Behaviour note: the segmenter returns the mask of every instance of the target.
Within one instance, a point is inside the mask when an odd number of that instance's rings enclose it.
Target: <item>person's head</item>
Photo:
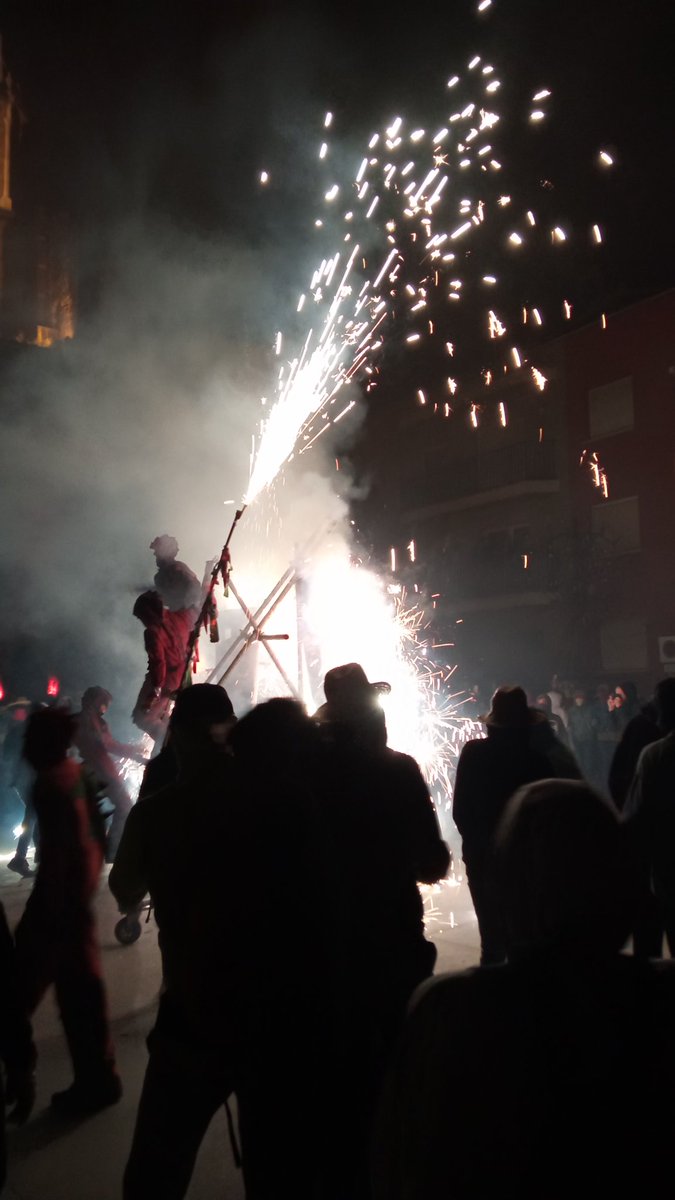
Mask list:
[[[617,708],[622,707],[634,710],[638,708],[638,694],[636,684],[630,681],[624,681],[616,686],[614,690],[614,706]]]
[[[655,703],[657,724],[664,733],[669,733],[675,731],[675,677],[669,677],[661,680],[656,686],[654,699]]]
[[[496,865],[510,956],[555,946],[595,953],[620,950],[630,931],[632,877],[624,828],[614,807],[584,782],[550,779],[524,786],[509,801],[495,838]]]
[[[5,707],[5,712],[8,716],[11,722],[18,724],[24,724],[31,713],[32,703],[27,697],[21,697]]]
[[[73,717],[65,711],[54,708],[43,708],[30,715],[26,723],[23,750],[23,755],[27,762],[36,770],[44,770],[56,766],[66,759],[68,750],[72,743],[76,726]]]
[[[218,685],[204,683],[188,686],[179,692],[170,718],[169,729],[172,744],[179,762],[183,764],[209,756],[223,754],[230,733],[236,722],[233,706],[225,689]]]
[[[547,693],[542,693],[536,696],[535,703],[536,707],[544,712],[549,718],[553,712],[551,696]]]
[[[93,686],[85,690],[82,697],[82,708],[83,712],[93,712],[99,716],[103,716],[109,707],[112,701],[112,695],[105,689],[99,686]]]
[[[139,595],[135,602],[133,610],[133,615],[138,618],[145,627],[162,624],[164,606],[161,597],[157,591],[153,590],[149,590]]]
[[[274,698],[257,705],[239,721],[231,737],[231,747],[235,759],[246,765],[272,771],[299,758],[314,745],[315,729],[307,714],[305,707],[298,701],[288,698]]]
[[[368,742],[386,745],[386,718],[380,702],[380,696],[391,691],[390,684],[383,681],[370,682],[362,666],[354,662],[341,665],[329,670],[324,677],[324,691],[327,702],[321,711],[323,719],[329,722],[360,729],[362,733],[368,731]]]
[[[587,698],[585,690],[581,688],[575,688],[573,692],[573,702],[576,707],[580,707],[585,705]]]
[[[505,729],[525,731],[530,729],[533,722],[533,715],[529,707],[525,691],[520,686],[501,686],[495,691],[492,698],[490,711],[483,718],[489,734],[494,731]]]
[[[158,566],[169,563],[175,559],[179,548],[176,540],[172,535],[164,534],[155,538],[150,544],[150,549],[154,552],[156,560]]]

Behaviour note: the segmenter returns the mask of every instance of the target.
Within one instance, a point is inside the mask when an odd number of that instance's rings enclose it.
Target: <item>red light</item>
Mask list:
[[[59,694],[60,686],[58,678],[54,677],[49,677],[47,685],[47,696],[51,697],[55,697]]]
[[[5,695],[4,688],[1,681],[0,682],[0,702],[4,699]]]

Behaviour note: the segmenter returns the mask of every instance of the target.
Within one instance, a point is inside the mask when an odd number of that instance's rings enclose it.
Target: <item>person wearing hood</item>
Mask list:
[[[664,1195],[672,1168],[672,1130],[675,1117],[675,964],[643,960],[621,953],[629,934],[635,879],[630,846],[613,805],[581,782],[548,780],[520,789],[509,802],[495,836],[495,868],[504,920],[507,963],[488,970],[477,968],[436,977],[416,993],[382,1103],[374,1156],[374,1200],[413,1200],[434,1195],[472,1200],[501,1196],[526,1200]]]
[[[462,855],[480,932],[482,964],[503,962],[506,954],[505,934],[501,908],[495,888],[493,853],[493,841],[496,829],[510,798],[519,787],[537,780],[552,777],[555,772],[547,755],[532,745],[532,730],[539,717],[529,706],[524,690],[516,685],[497,688],[493,696],[490,711],[483,717],[488,738],[470,740],[464,746],[459,756],[453,798],[453,818],[462,839]]]
[[[115,759],[131,759],[139,763],[146,763],[146,758],[140,747],[119,742],[113,736],[104,717],[112,701],[112,695],[105,689],[99,686],[87,688],[83,695],[81,711],[76,717],[75,745],[86,768],[92,777],[101,797],[106,797],[113,806],[114,810],[107,836],[106,861],[113,862],[125,822],[132,805],[132,801],[121,775]]]
[[[182,685],[185,674],[188,646],[194,623],[192,611],[183,609],[174,612],[165,608],[158,592],[150,590],[141,594],[135,602],[133,613],[145,627],[144,643],[148,658],[147,672],[132,713],[132,722],[157,742],[162,740],[166,732],[171,706]]]

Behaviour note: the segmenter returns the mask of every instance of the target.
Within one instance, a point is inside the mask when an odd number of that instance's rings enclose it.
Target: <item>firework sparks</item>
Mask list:
[[[367,391],[376,385],[373,360],[399,331],[392,328],[401,301],[407,294],[414,300],[406,310],[412,319],[432,304],[434,315],[442,302],[456,305],[475,293],[468,278],[443,279],[455,257],[448,245],[471,248],[479,235],[486,251],[503,260],[506,247],[524,254],[535,248],[543,252],[545,237],[554,251],[569,240],[572,232],[557,224],[545,234],[532,203],[519,214],[514,197],[523,194],[518,180],[495,196],[490,176],[509,169],[498,143],[502,115],[495,105],[501,80],[496,77],[494,64],[475,53],[462,71],[449,76],[447,87],[454,100],[454,111],[430,113],[426,124],[409,128],[402,113],[371,134],[350,179],[326,179],[322,192],[328,214],[313,218],[317,230],[341,228],[338,238],[356,242],[348,255],[337,249],[324,258],[305,294],[314,298],[310,307],[301,296],[297,311],[314,313],[301,350],[287,364],[274,402],[263,420],[245,502],[249,503],[272,482],[293,453],[304,453],[345,408],[334,408],[338,392],[350,382],[367,382]],[[403,343],[412,351],[438,336],[447,338],[447,323],[430,314],[423,335],[419,328],[403,329]],[[535,88],[526,114],[534,126],[545,125],[549,88]],[[487,317],[491,338],[503,336],[508,324],[491,310],[477,310],[479,329]],[[319,158],[331,161],[330,143],[336,123],[333,112],[325,113]],[[515,351],[491,369],[511,370],[527,359]],[[544,309],[538,302],[530,307],[532,332],[544,324]],[[481,273],[476,282],[498,288],[498,273]],[[595,161],[603,168],[613,165],[613,156],[603,148]],[[453,185],[453,167],[464,171],[461,197]],[[605,241],[599,224],[590,222],[593,245]],[[511,212],[512,227],[504,229],[501,213]],[[533,385],[541,390],[541,371],[532,375]],[[479,363],[478,377],[485,382],[485,364]],[[571,303],[564,301],[564,316],[571,318]],[[476,11],[482,14],[490,5],[480,2]],[[429,415],[444,409],[433,404]],[[344,222],[350,222],[350,232],[344,235]],[[334,160],[345,161],[343,151]]]

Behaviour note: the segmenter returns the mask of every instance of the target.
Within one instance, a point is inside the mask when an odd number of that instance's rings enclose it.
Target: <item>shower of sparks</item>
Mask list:
[[[449,804],[457,758],[466,738],[484,735],[483,727],[463,713],[463,696],[452,692],[453,667],[437,659],[432,638],[427,635],[425,610],[408,601],[406,588],[388,587],[374,571],[350,563],[347,551],[342,555],[333,552],[312,565],[308,580],[306,615],[314,641],[320,648],[322,673],[341,662],[360,661],[370,680],[383,680],[391,684],[391,692],[380,699],[386,715],[389,743],[394,749],[411,754],[417,760],[438,805]],[[307,696],[308,707],[322,699]]]
[[[479,330],[487,319],[491,338],[502,336],[512,319],[509,305],[503,319],[482,308],[474,283],[497,291],[501,274],[508,284],[508,250],[535,257],[533,280],[541,273],[541,257],[566,243],[573,232],[558,225],[545,231],[534,195],[521,209],[522,179],[509,176],[509,163],[499,144],[503,120],[496,101],[501,82],[492,63],[475,53],[461,71],[448,77],[446,96],[423,124],[409,126],[402,113],[371,134],[354,163],[351,178],[325,178],[321,192],[327,211],[308,220],[324,239],[330,232],[336,239],[318,263],[298,305],[308,322],[301,340],[283,364],[275,397],[262,422],[245,502],[249,503],[273,482],[287,461],[311,448],[344,409],[338,394],[351,383],[364,385],[367,393],[377,387],[379,356],[397,338],[412,351],[447,337],[454,318],[442,315],[443,306],[469,304]],[[539,85],[525,114],[544,138],[550,89]],[[490,377],[520,365],[506,348],[499,363],[491,353]],[[535,299],[527,325],[530,337],[545,323],[544,306]],[[529,346],[519,360],[529,362],[533,386],[541,390],[543,377]],[[467,371],[484,387],[487,365],[474,359]],[[344,162],[344,149],[331,156],[328,140],[321,142],[319,160]],[[422,400],[425,390],[416,388],[417,399],[432,419],[445,408]],[[490,268],[490,256],[506,271],[487,270],[472,278],[474,260]],[[327,111],[323,120],[324,138],[334,134],[335,115]],[[613,157],[602,148],[595,159],[599,168],[613,165]],[[593,246],[605,241],[599,225],[590,221]],[[564,316],[571,318],[571,302],[564,300]],[[482,14],[490,5],[482,1],[475,10]],[[541,188],[551,188],[551,180],[540,180]],[[480,237],[480,255],[472,256]],[[459,193],[457,168],[462,171]]]
[[[582,453],[580,459],[580,465],[587,465],[589,469],[593,485],[600,490],[604,498],[607,499],[609,494],[609,489],[608,478],[605,469],[600,463],[597,452],[586,449]]]

